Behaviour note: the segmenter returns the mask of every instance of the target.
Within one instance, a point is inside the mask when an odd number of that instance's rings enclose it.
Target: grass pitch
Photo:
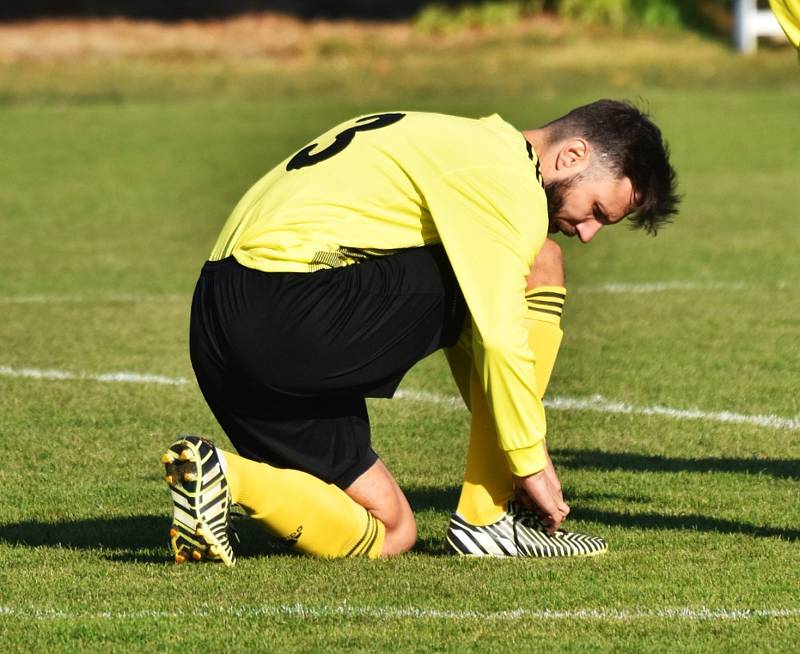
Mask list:
[[[40,64],[0,68],[6,82],[0,132],[0,315],[0,648],[4,651],[377,651],[737,651],[795,651],[800,644],[798,355],[800,259],[798,130],[800,72],[791,54],[769,52],[754,61],[736,58],[715,45],[671,36],[659,42],[631,40],[630,50],[664,52],[643,62],[622,53],[613,73],[595,78],[566,55],[566,44],[548,44],[540,66],[519,56],[527,41],[475,44],[463,52],[464,61],[496,66],[497,75],[469,82],[462,62],[452,60],[444,77],[440,52],[426,60],[418,51],[378,81],[372,68],[300,68],[302,79],[274,70],[230,63],[228,85],[215,91],[216,72],[201,62],[116,62],[119,71],[137,83],[109,95],[109,79],[90,67],[80,76],[68,63],[46,93]],[[611,543],[609,554],[586,561],[463,561],[443,555],[442,537],[457,495],[466,447],[467,414],[447,403],[408,399],[371,403],[375,445],[406,491],[419,519],[420,542],[412,554],[388,561],[317,561],[291,555],[245,523],[236,568],[171,564],[166,538],[170,506],[157,458],[176,433],[194,432],[226,442],[193,383],[187,350],[188,305],[195,277],[234,201],[270,166],[330,125],[353,114],[388,108],[428,109],[473,115],[496,111],[522,128],[539,123],[574,105],[602,96],[631,97],[645,96],[671,144],[686,198],[681,216],[655,240],[623,228],[604,230],[590,246],[564,242],[569,276],[564,345],[550,389],[550,445],[573,509],[568,527],[602,535]],[[435,355],[409,373],[402,389],[454,396],[443,360]],[[124,382],[97,376],[122,371],[188,383]],[[691,49],[719,74],[686,65],[683,78],[667,73],[691,58]],[[580,46],[612,62],[619,44]],[[593,408],[565,410],[558,403],[597,395]],[[54,370],[84,379],[54,379]]]

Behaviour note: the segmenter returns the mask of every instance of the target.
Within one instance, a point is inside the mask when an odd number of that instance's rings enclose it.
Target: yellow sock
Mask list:
[[[566,288],[549,286],[535,288],[527,293],[527,297],[529,308],[527,325],[528,329],[528,342],[535,355],[536,364],[535,371],[537,388],[543,397],[546,391],[557,357],[563,335],[560,325],[566,293]]]
[[[489,412],[484,393],[476,371],[472,369],[469,386],[471,411],[470,436],[464,479],[456,511],[468,522],[475,525],[486,525],[497,521],[505,512],[505,505],[513,494],[513,480],[505,456],[497,443],[494,421]]]
[[[447,353],[451,368],[463,397],[468,387],[471,412],[470,437],[464,480],[457,508],[457,512],[468,522],[475,525],[486,525],[495,522],[504,514],[508,500],[512,498],[514,492],[513,481],[505,456],[498,446],[494,422],[489,412],[484,394],[476,372],[473,368],[467,382],[465,376],[468,339],[461,339],[458,344]],[[537,387],[543,395],[547,387],[557,356],[563,334],[560,322],[566,290],[562,287],[539,287],[527,293],[529,308],[528,339],[536,357],[535,371]]]
[[[321,558],[336,558],[358,556],[373,558],[380,556],[385,534],[385,526],[338,487],[298,470],[276,468],[267,464],[256,462],[226,451],[221,452],[227,464],[227,474],[232,500],[244,507],[248,514],[265,528],[298,551]]]

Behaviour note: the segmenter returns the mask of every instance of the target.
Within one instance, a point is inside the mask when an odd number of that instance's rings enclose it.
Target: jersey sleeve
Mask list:
[[[546,431],[545,413],[536,387],[534,355],[528,343],[525,321],[527,307],[525,299],[526,277],[533,259],[545,240],[547,232],[546,202],[543,191],[531,174],[521,174],[519,170],[480,167],[453,171],[443,176],[426,191],[425,198],[471,314],[473,339],[472,347],[475,365],[496,425],[499,446],[505,453],[512,473],[519,476],[534,474],[544,468],[546,461],[544,442]]]

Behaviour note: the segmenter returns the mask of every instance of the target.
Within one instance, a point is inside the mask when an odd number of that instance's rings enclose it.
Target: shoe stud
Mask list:
[[[172,474],[167,474],[164,478],[164,480],[167,484],[171,486],[175,485],[176,482]]]
[[[174,527],[170,529],[169,534],[170,538],[175,538],[179,535],[179,531],[175,528]]]
[[[171,452],[167,451],[162,455],[161,460],[162,464],[163,464],[167,465],[172,463],[176,460],[174,456]]]
[[[200,561],[202,558],[202,554],[198,549],[197,551],[196,549],[192,551],[192,558],[196,561]]]
[[[188,482],[193,482],[197,481],[197,476],[195,473],[191,472],[187,472],[183,474],[183,481]]]
[[[186,562],[186,556],[182,553],[179,553],[175,554],[175,560],[176,564],[182,564]]]
[[[181,451],[179,458],[183,461],[192,461],[193,457],[191,451],[187,448],[186,448]]]

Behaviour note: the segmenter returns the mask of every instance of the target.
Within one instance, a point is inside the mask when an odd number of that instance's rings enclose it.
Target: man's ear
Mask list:
[[[556,170],[566,169],[570,169],[575,173],[580,172],[588,165],[589,159],[589,154],[591,149],[588,141],[582,138],[573,138],[563,142],[560,148],[555,162]]]

